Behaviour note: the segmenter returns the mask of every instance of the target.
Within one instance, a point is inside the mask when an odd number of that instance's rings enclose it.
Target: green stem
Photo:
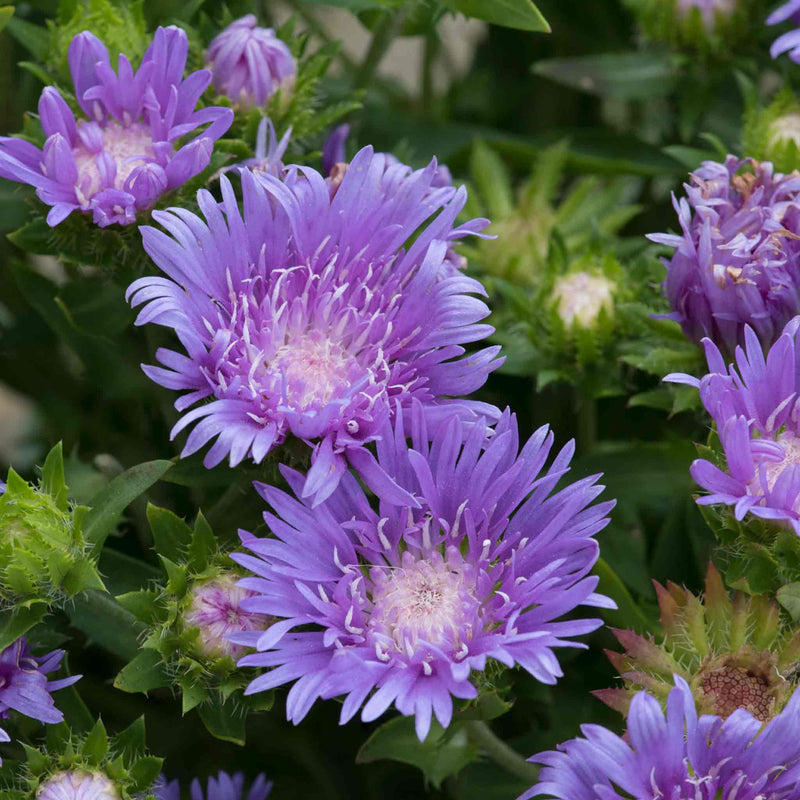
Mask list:
[[[386,10],[381,15],[375,27],[372,40],[364,59],[355,77],[354,88],[367,88],[372,82],[377,69],[390,46],[395,34],[402,24],[403,18],[403,13]]]
[[[539,768],[525,760],[521,755],[495,735],[486,722],[479,720],[473,720],[464,723],[467,727],[467,735],[475,745],[505,771],[533,785],[538,780]]]

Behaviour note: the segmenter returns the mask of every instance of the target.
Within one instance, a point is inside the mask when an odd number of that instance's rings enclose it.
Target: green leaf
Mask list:
[[[71,596],[87,590],[98,590],[104,592],[106,588],[94,564],[89,560],[81,560],[72,567],[63,578],[62,586],[66,593]]]
[[[166,670],[160,655],[157,651],[150,649],[144,649],[128,664],[119,672],[114,681],[114,687],[129,693],[147,692],[168,685]]]
[[[792,620],[796,623],[800,620],[800,582],[783,585],[777,592],[777,598],[779,602],[791,616]]]
[[[106,546],[99,559],[99,569],[111,594],[118,595],[137,590],[153,581],[161,578],[161,571],[157,568],[138,559]]]
[[[144,716],[140,716],[129,726],[114,738],[113,743],[116,750],[128,761],[144,756],[146,745],[146,740],[145,721]]]
[[[81,697],[77,689],[77,683],[60,690],[57,696],[57,706],[64,714],[65,721],[74,733],[80,735],[90,730],[95,723],[95,719]],[[72,674],[70,670],[65,666],[64,674]]]
[[[109,747],[108,736],[105,727],[99,718],[89,733],[85,741],[81,750],[82,754],[88,759],[90,765],[95,766],[99,766],[103,761],[108,751]]]
[[[675,68],[674,59],[667,55],[657,54],[649,50],[617,54],[608,53],[564,59],[550,59],[537,62],[532,67],[534,73],[548,78],[560,84],[592,94],[630,100],[646,99],[667,95],[672,91]]]
[[[63,511],[68,510],[68,500],[64,469],[62,443],[60,442],[51,449],[47,456],[41,471],[42,481],[42,486],[45,492],[53,497],[58,508]]]
[[[461,711],[457,712],[454,718],[456,721],[477,720],[491,720],[500,717],[512,708],[513,703],[503,698],[496,691],[482,691],[477,698]]]
[[[198,706],[198,712],[209,733],[216,738],[243,746],[245,742],[246,726],[246,714],[232,702],[222,703],[215,700]]]
[[[160,479],[172,467],[172,462],[164,460],[156,460],[134,466],[115,478],[98,493],[90,502],[91,510],[85,519],[83,529],[86,540],[93,546],[95,552],[99,552],[106,538],[114,529],[121,514],[127,506]]]
[[[452,10],[477,19],[501,26],[537,32],[549,33],[551,29],[544,17],[535,5],[529,0],[441,0],[442,4]]]
[[[458,772],[478,757],[477,747],[469,742],[465,726],[451,725],[446,731],[434,720],[425,742],[420,742],[415,731],[415,721],[413,717],[398,717],[380,726],[361,747],[356,757],[356,763],[367,763],[384,759],[399,761],[418,767],[432,785],[438,789],[445,778]]]
[[[13,16],[15,10],[13,6],[0,6],[0,31],[2,31],[7,25]]]
[[[6,648],[43,619],[47,612],[47,606],[43,603],[38,603],[28,608],[23,607],[13,611],[5,611],[0,614],[0,651]]]
[[[208,692],[206,688],[199,684],[192,684],[190,676],[182,686],[182,715],[184,715],[200,704],[208,700]]]
[[[632,629],[639,633],[646,633],[657,629],[657,623],[645,614],[634,600],[623,583],[603,559],[599,558],[592,572],[600,578],[596,592],[610,597],[617,605],[617,610],[609,610],[603,609],[601,613],[608,622],[616,627]]]
[[[124,608],[132,613],[137,619],[146,624],[151,624],[157,616],[158,610],[157,601],[161,594],[158,589],[148,590],[144,589],[130,592],[116,596],[117,602]]]
[[[159,554],[159,558],[163,566],[168,578],[167,591],[172,594],[181,595],[185,592],[187,584],[186,568],[176,564],[165,557]]]
[[[141,792],[149,788],[158,776],[161,770],[163,763],[163,759],[153,756],[144,756],[136,761],[132,766],[130,770],[130,775],[134,783],[130,790],[134,792]]]
[[[111,653],[125,660],[129,660],[135,657],[139,651],[138,638],[145,632],[145,626],[129,611],[124,608],[112,597],[105,593],[91,590],[73,598],[72,602],[65,608],[72,624],[86,634],[90,640]]]
[[[188,563],[191,570],[195,572],[202,572],[208,564],[208,557],[218,549],[216,539],[210,526],[202,512],[198,511],[191,542],[188,553],[189,558]]]
[[[47,769],[49,761],[46,755],[39,750],[24,743],[22,744],[26,757],[26,766],[34,776],[41,774]]]
[[[50,35],[47,29],[16,17],[10,16],[5,21],[5,27],[11,35],[16,40],[40,61],[46,61],[49,55],[50,47]]]
[[[156,551],[172,561],[177,562],[182,559],[192,539],[192,531],[185,521],[169,510],[148,504],[146,512],[153,536]]]

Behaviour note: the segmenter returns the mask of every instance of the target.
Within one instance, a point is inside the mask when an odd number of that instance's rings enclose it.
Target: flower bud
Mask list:
[[[35,796],[37,800],[120,800],[121,795],[116,783],[100,772],[88,772],[81,770],[73,770],[55,774],[39,787]]]
[[[776,170],[782,173],[790,173],[800,167],[800,101],[789,88],[779,93],[768,107],[761,109],[750,109],[746,116],[742,135],[744,152],[749,156],[759,161],[771,162]]]
[[[206,64],[211,71],[213,84],[216,90],[244,109],[266,106],[273,95],[280,89],[291,90],[296,79],[297,66],[288,46],[275,36],[274,29],[256,27],[256,16],[249,14],[235,21],[212,41],[206,56]]]
[[[585,271],[577,271],[559,277],[556,281],[551,295],[559,317],[567,329],[594,327],[603,311],[609,316],[613,313],[616,284],[602,274]]]

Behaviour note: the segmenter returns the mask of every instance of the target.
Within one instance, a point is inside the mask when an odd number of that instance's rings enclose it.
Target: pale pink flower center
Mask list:
[[[775,461],[765,459],[761,462],[765,468],[767,488],[772,491],[776,482],[785,469],[794,465],[800,464],[800,437],[789,431],[784,431],[777,436],[776,443],[783,448],[785,455],[781,460]],[[761,484],[760,475],[760,470],[757,465],[756,475],[751,484],[751,494],[762,494],[764,489]]]
[[[76,193],[80,202],[85,206],[97,192],[107,188],[123,189],[126,180],[134,169],[154,160],[155,156],[152,138],[148,126],[136,124],[126,127],[114,122],[109,122],[103,129],[103,151],[112,157],[116,166],[116,175],[112,186],[106,185],[97,163],[98,154],[88,150],[79,139],[72,152],[78,171],[78,179],[76,185]]]
[[[567,329],[576,326],[587,328],[594,324],[604,308],[609,314],[613,309],[613,293],[616,285],[604,276],[582,271],[564,275],[556,281],[553,291],[553,296],[559,316]]]
[[[37,800],[120,800],[121,795],[114,782],[105,775],[98,772],[91,773],[78,770],[76,771],[57,773],[39,787],[36,793]]]

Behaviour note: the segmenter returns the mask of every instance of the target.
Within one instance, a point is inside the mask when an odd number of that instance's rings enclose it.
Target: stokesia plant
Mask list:
[[[800,137],[799,4],[754,0],[544,0],[548,21],[531,0],[465,0],[245,3],[62,0],[0,7],[0,735],[0,796],[4,800],[524,800],[798,800],[800,793]]]

